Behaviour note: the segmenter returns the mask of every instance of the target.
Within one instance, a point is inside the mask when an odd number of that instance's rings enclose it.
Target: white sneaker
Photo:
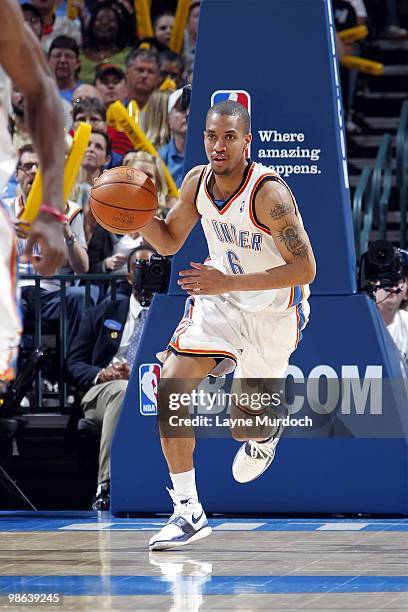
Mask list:
[[[212,529],[209,525],[205,514],[201,504],[197,500],[191,499],[177,495],[174,490],[167,489],[173,501],[174,507],[174,512],[164,527],[149,540],[149,550],[162,550],[181,547],[202,539],[211,534]]]
[[[235,457],[232,466],[232,471],[234,479],[241,483],[249,482],[259,477],[270,465],[275,457],[276,447],[282,434],[284,427],[280,424],[277,433],[268,440],[264,442],[258,442],[250,440],[242,444]]]

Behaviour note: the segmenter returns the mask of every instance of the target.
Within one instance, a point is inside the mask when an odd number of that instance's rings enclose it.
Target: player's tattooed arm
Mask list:
[[[282,270],[288,279],[288,287],[297,284],[305,284],[311,282],[314,278],[316,269],[313,251],[307,234],[303,226],[296,206],[289,190],[281,183],[271,181],[263,184],[256,195],[255,202],[255,214],[258,221],[272,237],[279,252],[287,265]]]
[[[272,206],[270,210],[270,215],[271,219],[275,221],[283,218],[290,214],[294,211],[294,204],[292,203],[279,202]]]
[[[303,238],[296,223],[288,222],[285,226],[279,229],[276,234],[277,239],[284,245],[288,252],[292,254],[294,258],[304,258],[309,260],[309,246]]]

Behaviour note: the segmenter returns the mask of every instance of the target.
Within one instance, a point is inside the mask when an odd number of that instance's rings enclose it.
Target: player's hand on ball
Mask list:
[[[180,271],[178,275],[182,278],[178,280],[178,282],[182,289],[186,290],[188,294],[193,296],[202,295],[218,295],[224,293],[228,290],[227,284],[228,276],[211,266],[200,264],[201,263],[189,262],[193,269]]]

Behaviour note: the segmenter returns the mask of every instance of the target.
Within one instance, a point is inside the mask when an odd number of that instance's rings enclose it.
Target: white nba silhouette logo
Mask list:
[[[139,381],[140,413],[144,416],[152,416],[157,415],[157,397],[158,385],[160,378],[161,369],[159,364],[142,364],[139,368]]]

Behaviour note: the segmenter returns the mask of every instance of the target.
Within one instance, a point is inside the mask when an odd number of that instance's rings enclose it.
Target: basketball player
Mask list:
[[[290,355],[296,348],[301,332],[308,320],[308,285],[315,277],[314,255],[294,198],[286,183],[275,173],[260,164],[245,159],[245,151],[251,140],[249,115],[243,106],[232,100],[213,105],[207,113],[204,141],[209,164],[193,168],[184,178],[178,203],[170,211],[165,220],[155,219],[140,232],[163,255],[172,255],[180,249],[196,222],[200,217],[209,248],[209,261],[204,265],[192,262],[191,269],[180,272],[179,284],[189,294],[184,317],[167,348],[159,387],[158,400],[162,448],[169,467],[173,488],[170,492],[174,505],[174,513],[165,526],[150,539],[150,550],[178,547],[208,536],[211,531],[197,494],[193,463],[194,437],[170,436],[163,419],[177,379],[185,381],[182,392],[191,392],[197,383],[208,375],[221,376],[234,370],[237,379],[283,379]],[[249,440],[240,447],[233,464],[233,476],[240,482],[247,482],[261,475],[272,461],[282,428],[278,425],[271,436],[265,439]]]
[[[15,168],[16,156],[7,128],[11,88],[9,77],[25,97],[28,128],[39,156],[42,173],[42,187],[43,203],[40,211],[29,232],[26,254],[40,274],[48,275],[54,273],[65,257],[65,244],[63,238],[63,200],[62,193],[64,158],[64,136],[62,112],[58,93],[41,48],[34,34],[24,22],[20,8],[16,0],[0,0],[0,191],[4,188]],[[0,202],[0,235],[1,245],[0,268],[0,392],[14,376],[13,363],[16,356],[21,328],[15,301],[15,231],[8,221],[5,211]],[[33,256],[34,243],[39,243],[41,256]]]

